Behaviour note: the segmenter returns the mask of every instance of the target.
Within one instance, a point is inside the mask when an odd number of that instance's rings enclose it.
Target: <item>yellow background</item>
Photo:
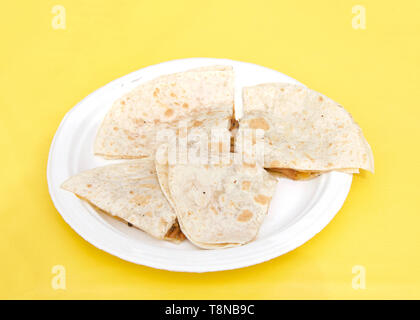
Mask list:
[[[420,115],[420,1],[382,1],[378,0],[328,1],[226,1],[164,1],[44,0],[40,1],[3,1],[0,12],[0,147],[0,215],[0,298],[136,298],[140,299],[167,298],[250,299],[315,298],[420,298],[420,169],[419,165]],[[187,57],[207,57],[226,58],[256,63],[282,72],[327,95],[346,107],[361,126],[374,151],[376,170],[374,175],[365,173],[355,176],[351,191],[342,209],[330,224],[312,240],[290,253],[265,263],[239,270],[204,274],[174,273],[131,264],[101,251],[86,242],[67,225],[55,209],[48,194],[46,176],[47,155],[52,138],[65,113],[88,94],[114,79],[151,64]],[[51,267],[58,264],[65,266],[67,273],[67,289],[54,291],[51,286]],[[51,9],[57,3],[66,7],[66,30],[53,30]],[[352,29],[352,7],[358,3],[366,7],[366,30]],[[366,267],[366,290],[352,289],[352,268],[355,264]]]

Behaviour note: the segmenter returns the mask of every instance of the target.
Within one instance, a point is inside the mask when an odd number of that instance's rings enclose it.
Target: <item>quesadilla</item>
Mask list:
[[[240,120],[239,135],[250,129],[264,129],[264,167],[278,172],[292,179],[307,179],[329,171],[340,171],[350,173],[358,173],[360,168],[373,172],[374,168],[372,151],[368,143],[362,134],[362,130],[343,107],[329,98],[315,91],[302,86],[282,83],[267,83],[243,89],[243,104],[244,116]]]
[[[160,166],[158,170],[159,181],[170,202],[174,207],[181,229],[185,235],[192,243],[201,248],[211,249],[231,247],[242,245],[254,240],[267,213],[276,185],[276,179],[272,177],[262,167],[231,163],[227,164],[176,164],[165,166]]]
[[[204,127],[221,127],[229,129],[233,113],[233,97],[234,93],[233,80],[233,68],[226,66],[212,66],[199,68],[184,72],[166,75],[142,84],[116,101],[106,116],[98,132],[94,145],[94,154],[109,158],[131,158],[154,157],[157,147],[162,141],[159,141],[159,134],[169,130],[177,131],[181,123],[187,128]]]
[[[175,213],[160,189],[156,174],[154,161],[149,159],[133,160],[123,163],[109,165],[85,171],[70,178],[62,184],[62,188],[75,194],[80,198],[88,202],[97,209],[127,222],[158,239],[163,239],[177,242],[183,240],[184,236],[180,230]]]

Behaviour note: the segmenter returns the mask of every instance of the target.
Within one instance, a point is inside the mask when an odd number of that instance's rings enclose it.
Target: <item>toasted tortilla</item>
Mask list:
[[[149,159],[140,159],[118,164],[114,164],[85,171],[70,178],[62,184],[62,188],[75,194],[82,199],[88,202],[96,209],[121,219],[144,231],[158,239],[164,239],[176,242],[183,240],[184,236],[180,230],[175,213],[163,194],[160,188],[155,169],[154,161]]]
[[[232,66],[209,66],[174,74],[166,75],[142,84],[116,101],[111,109],[107,114],[98,132],[94,145],[94,154],[109,158],[132,158],[153,157],[159,144],[159,134],[168,130],[177,131],[181,123],[186,128],[205,127],[224,127],[229,129],[234,111],[233,106],[234,101],[233,72]]]
[[[374,172],[373,154],[370,147],[363,135],[361,129],[343,107],[329,98],[315,91],[302,86],[283,83],[267,83],[243,89],[243,101],[244,117],[240,120],[239,135],[247,129],[264,129],[264,167],[277,171],[290,178],[299,179],[311,178],[321,173],[335,170],[350,173],[356,173],[361,169]]]
[[[201,248],[210,249],[224,248],[242,245],[254,240],[267,213],[276,185],[276,180],[261,167],[230,163],[226,164],[211,165],[189,164],[177,164],[159,167],[159,180],[163,189],[174,206],[181,229],[185,235],[192,243]]]

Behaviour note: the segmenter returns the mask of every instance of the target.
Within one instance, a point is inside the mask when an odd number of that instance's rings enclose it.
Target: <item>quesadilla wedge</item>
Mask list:
[[[329,98],[315,91],[302,86],[283,83],[267,83],[243,89],[243,102],[244,116],[240,120],[238,135],[249,129],[264,129],[264,167],[277,172],[292,179],[307,179],[329,171],[338,171],[350,173],[358,173],[360,169],[374,171],[373,157],[371,149],[363,135],[360,128],[344,108]]]
[[[169,130],[177,130],[181,122],[186,128],[203,127],[223,127],[229,129],[233,113],[233,97],[234,93],[233,82],[233,68],[226,66],[211,66],[163,76],[142,84],[116,101],[111,109],[107,114],[98,132],[94,145],[94,154],[109,158],[132,158],[153,157],[159,142],[159,134]]]
[[[267,213],[271,198],[274,193],[276,185],[276,179],[272,177],[261,167],[230,163],[228,164],[211,164],[207,165],[195,164],[175,164],[167,166],[167,174],[162,174],[162,170],[166,171],[165,167],[161,167],[159,177],[162,187],[169,195],[170,201],[174,206],[181,229],[185,235],[192,243],[201,248],[210,249],[224,248],[242,245],[254,240]]]
[[[90,203],[94,208],[123,220],[142,230],[156,238],[179,242],[185,238],[180,230],[175,213],[163,194],[160,188],[155,169],[154,161],[149,159],[139,159],[117,164],[109,165],[85,171],[70,178],[62,184],[62,188],[75,194],[80,198]]]

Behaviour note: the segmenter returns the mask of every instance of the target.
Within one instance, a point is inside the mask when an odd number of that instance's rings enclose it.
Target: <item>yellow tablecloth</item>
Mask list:
[[[0,198],[0,298],[130,298],[271,299],[292,298],[420,298],[420,147],[420,2],[404,0],[393,2],[376,0],[344,1],[225,1],[130,1],[42,0],[4,2],[0,11],[0,125],[1,167]],[[355,176],[350,193],[342,209],[330,224],[312,240],[290,253],[265,263],[239,270],[204,274],[174,273],[131,264],[98,250],[78,236],[62,219],[50,200],[46,179],[47,156],[52,138],[64,114],[88,94],[110,81],[137,69],[164,61],[188,57],[207,57],[226,58],[256,63],[285,73],[341,103],[357,119],[374,151],[376,174],[363,173]],[[66,288],[55,290],[53,268],[56,264],[65,267]],[[365,288],[356,285],[361,269],[365,274]]]

